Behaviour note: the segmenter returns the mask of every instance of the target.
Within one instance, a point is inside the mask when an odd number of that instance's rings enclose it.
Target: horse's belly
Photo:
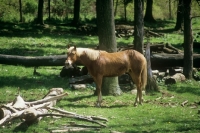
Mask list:
[[[104,72],[104,77],[108,77],[119,76],[127,72],[127,68],[123,67],[124,68],[120,67],[122,68],[118,67],[120,68],[116,67],[115,68],[113,67],[112,69],[106,70],[105,74]]]

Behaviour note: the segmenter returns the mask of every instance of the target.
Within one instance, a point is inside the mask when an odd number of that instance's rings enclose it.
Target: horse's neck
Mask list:
[[[83,54],[79,56],[79,60],[83,65],[87,67],[88,66],[90,65],[92,61],[93,61],[95,60],[91,60],[87,55],[88,54]]]

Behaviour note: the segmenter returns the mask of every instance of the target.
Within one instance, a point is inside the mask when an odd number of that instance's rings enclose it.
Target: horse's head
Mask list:
[[[76,61],[77,60],[77,56],[76,52],[77,52],[76,50],[76,46],[74,46],[72,47],[68,46],[67,53],[67,60],[65,62],[65,67],[70,68],[68,67],[73,67],[73,65]]]

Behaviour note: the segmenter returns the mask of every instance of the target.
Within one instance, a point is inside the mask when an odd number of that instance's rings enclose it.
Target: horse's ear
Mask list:
[[[76,50],[76,46],[74,46],[74,50]]]
[[[70,46],[70,45],[68,45],[67,47],[69,50]]]

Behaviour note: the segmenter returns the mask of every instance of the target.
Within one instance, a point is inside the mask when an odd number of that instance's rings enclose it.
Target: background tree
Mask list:
[[[172,19],[172,9],[171,4],[171,0],[169,0],[169,19]]]
[[[37,20],[37,24],[39,24],[43,25],[44,24],[43,17],[43,10],[44,4],[44,0],[38,0],[38,13]]]
[[[174,29],[176,30],[180,30],[183,22],[183,11],[184,13],[183,8],[183,0],[179,0],[178,2],[177,9],[176,24]]]
[[[74,15],[72,23],[75,27],[76,26],[79,24],[80,14],[80,0],[74,0]]]
[[[134,48],[138,51],[143,54],[143,44],[144,28],[144,20],[143,16],[144,6],[144,1],[142,0],[135,0],[134,9]],[[150,44],[149,44],[145,47],[147,47],[146,52],[147,66],[148,68],[147,73],[148,71],[147,78],[147,82],[146,91],[149,92],[154,91],[158,91],[159,88],[158,87],[156,81],[153,77],[152,73],[150,57]]]
[[[134,39],[133,44],[134,42],[134,48],[138,51],[143,54],[143,42],[144,26],[144,21],[143,17],[144,5],[144,1],[142,0],[135,0],[134,9]]]
[[[19,22],[23,22],[22,13],[22,2],[23,1],[19,0],[19,6],[20,18]]]
[[[153,8],[153,0],[147,0],[146,5],[146,10],[144,20],[146,22],[150,22],[151,23],[156,22],[153,16],[152,10]]]
[[[48,13],[48,19],[50,20],[51,11],[50,0],[48,0],[48,11],[49,15]]]
[[[117,50],[117,46],[115,34],[114,14],[113,9],[113,0],[97,0],[96,7],[97,5],[97,23],[98,31],[99,43],[99,47],[101,50],[105,50],[109,52],[116,52]],[[106,95],[110,94],[115,95],[119,95],[121,94],[121,90],[118,84],[118,77],[105,77],[107,78],[103,78],[102,89],[102,94]]]
[[[188,79],[192,79],[193,65],[193,38],[192,31],[191,18],[192,20],[191,15],[191,0],[183,0],[184,10],[184,65],[183,72],[186,78]]]

